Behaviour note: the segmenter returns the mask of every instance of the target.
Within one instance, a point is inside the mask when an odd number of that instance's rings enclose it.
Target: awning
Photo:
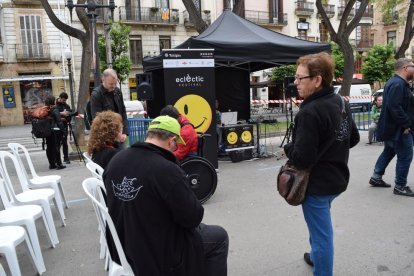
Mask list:
[[[0,82],[6,82],[25,81],[44,80],[51,80],[56,79],[69,80],[69,76],[61,76],[43,75],[26,75],[22,76],[19,76],[7,78],[0,78]]]

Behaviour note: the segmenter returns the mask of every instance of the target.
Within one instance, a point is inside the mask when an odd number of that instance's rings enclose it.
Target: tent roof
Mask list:
[[[195,38],[190,38],[174,49],[184,49],[188,48],[197,49],[206,49],[213,48],[215,58],[216,66],[226,66],[246,69],[250,72],[273,67],[285,64],[294,64],[299,57],[307,54],[316,53],[323,51],[330,51],[330,45],[307,41],[299,39],[266,29],[238,16],[229,10],[225,10],[220,17],[209,26],[205,31]],[[161,55],[153,58],[144,58],[143,64],[145,71],[151,71],[162,67],[162,62]]]

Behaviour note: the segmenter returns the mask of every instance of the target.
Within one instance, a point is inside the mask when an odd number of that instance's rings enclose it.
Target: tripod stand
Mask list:
[[[86,166],[86,162],[84,158],[81,150],[78,143],[77,142],[76,137],[73,130],[71,122],[68,122],[69,132],[69,133],[73,138],[74,143],[76,148],[80,163],[81,162],[83,161],[85,164]]]
[[[290,96],[289,98],[289,107],[290,108],[286,109],[286,117],[287,127],[285,135],[280,146],[280,148],[282,148],[284,144],[285,140],[288,144],[290,141],[291,135],[294,127],[293,116],[292,102],[292,98]],[[289,113],[290,115],[290,121],[289,118]]]

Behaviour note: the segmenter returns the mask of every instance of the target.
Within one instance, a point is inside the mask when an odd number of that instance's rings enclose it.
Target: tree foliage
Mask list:
[[[112,67],[117,73],[120,84],[128,79],[132,64],[131,60],[130,60],[128,48],[129,36],[131,29],[132,28],[121,23],[111,23],[111,30],[110,35],[111,41],[112,63]],[[100,35],[98,39],[99,52],[101,72],[107,68],[106,55],[106,43],[104,35]]]
[[[331,42],[331,46],[332,52],[331,54],[335,62],[335,77],[336,79],[341,78],[343,78],[344,68],[344,56],[342,51],[338,44],[334,42]]]
[[[393,43],[388,45],[377,45],[371,48],[364,60],[361,71],[365,77],[363,78],[373,83],[377,80],[380,84],[385,82],[392,76],[393,72],[393,67],[395,60],[393,56],[394,52],[394,47]]]
[[[277,82],[283,82],[286,76],[291,76],[295,75],[296,71],[296,65],[281,65],[283,66],[276,67],[271,70],[271,80]]]

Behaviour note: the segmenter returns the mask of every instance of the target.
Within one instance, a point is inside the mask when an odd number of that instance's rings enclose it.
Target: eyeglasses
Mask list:
[[[296,81],[301,82],[301,80],[311,78],[313,78],[313,76],[305,76],[301,77],[297,75],[294,76],[294,77]]]

